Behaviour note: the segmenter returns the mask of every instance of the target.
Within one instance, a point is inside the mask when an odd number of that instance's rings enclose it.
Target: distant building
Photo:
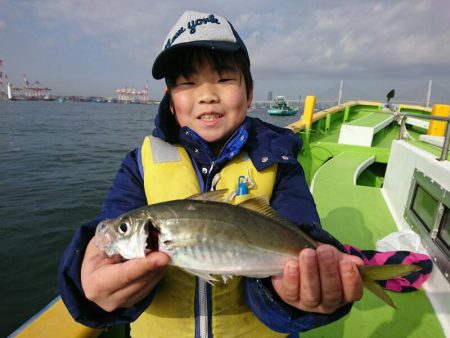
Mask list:
[[[145,87],[143,90],[138,90],[134,87],[130,87],[120,88],[116,90],[117,98],[117,102],[122,103],[148,103],[149,101],[148,88],[148,80]]]

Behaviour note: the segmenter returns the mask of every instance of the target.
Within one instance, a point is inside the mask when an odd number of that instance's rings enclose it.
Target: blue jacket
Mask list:
[[[256,168],[260,170],[278,162],[278,169],[273,193],[270,205],[281,215],[300,227],[318,241],[331,244],[343,250],[340,243],[320,227],[319,219],[314,202],[306,183],[303,171],[297,160],[297,154],[301,146],[299,137],[289,130],[268,124],[258,119],[248,117],[225,145],[218,157],[214,157],[207,143],[190,129],[178,127],[170,114],[166,114],[168,101],[167,95],[160,104],[160,109],[155,122],[156,127],[152,134],[167,141],[181,143],[187,150],[197,171],[202,192],[210,188],[212,177],[232,158],[242,149],[245,149]],[[62,298],[72,316],[79,322],[91,327],[100,328],[132,322],[151,304],[155,290],[145,299],[131,307],[118,309],[110,313],[103,310],[94,303],[86,299],[81,284],[80,276],[81,264],[87,244],[94,235],[96,225],[103,219],[115,217],[130,210],[147,205],[140,166],[139,149],[135,149],[125,157],[106,198],[101,213],[93,220],[81,226],[77,231],[63,254],[58,271],[58,288]],[[296,309],[283,302],[274,291],[271,285],[270,278],[262,279],[247,278],[246,289],[246,301],[256,316],[271,329],[279,332],[292,333],[306,331],[339,319],[350,311],[351,304],[344,306],[331,315],[307,313]],[[205,174],[203,168],[210,169],[213,161],[215,169]]]

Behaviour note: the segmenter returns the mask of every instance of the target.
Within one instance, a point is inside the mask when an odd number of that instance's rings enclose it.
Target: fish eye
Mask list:
[[[130,225],[128,223],[124,222],[123,222],[119,224],[118,228],[118,232],[123,235],[126,235],[128,232],[130,228]]]

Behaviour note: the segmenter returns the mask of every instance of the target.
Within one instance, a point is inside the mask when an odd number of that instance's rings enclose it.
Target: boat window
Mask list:
[[[413,175],[410,192],[406,206],[404,215],[405,219],[411,227],[421,238],[422,242],[435,263],[442,272],[446,279],[450,282],[450,191],[437,181],[424,173],[416,169]]]
[[[445,247],[447,252],[447,255],[450,256],[450,210],[449,208],[445,208],[444,216],[442,221],[438,238],[442,243]]]
[[[428,230],[432,230],[434,221],[438,208],[439,202],[432,196],[422,187],[417,184],[415,196],[413,197],[412,210],[414,213]]]

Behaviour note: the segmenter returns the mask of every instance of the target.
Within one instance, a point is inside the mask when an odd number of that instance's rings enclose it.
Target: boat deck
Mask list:
[[[312,192],[316,201],[319,214],[323,217],[322,222],[324,227],[342,241],[363,248],[374,248],[375,241],[398,229],[388,210],[380,188],[356,185],[356,180],[362,170],[374,161],[374,156],[370,154],[353,152],[342,152],[322,166],[316,174],[312,184]],[[349,225],[348,219],[352,220],[352,226]],[[330,191],[330,186],[333,186],[333,191]]]
[[[388,114],[376,113],[371,113],[367,115],[358,119],[352,121],[347,124],[350,125],[366,127],[375,127],[379,125],[381,125],[387,120],[393,121],[392,120],[392,115]]]
[[[364,169],[375,161],[384,162],[384,151],[388,151],[392,141],[398,136],[398,128],[390,126],[381,131],[383,138],[374,139],[378,147],[364,147],[333,144],[337,141],[339,130],[333,130],[327,134],[314,136],[321,141],[311,144],[311,150],[323,161],[328,160],[316,171],[311,183],[311,190],[314,196],[323,227],[342,242],[364,249],[372,250],[376,248],[376,241],[398,230],[383,196],[382,189],[376,187],[357,185],[358,176]],[[366,291],[362,300],[356,303],[348,316],[342,320],[303,334],[302,337],[426,337],[446,337],[424,290],[414,292],[402,293],[388,292],[399,309],[396,310],[386,305],[368,291]],[[425,144],[426,148],[433,147]],[[437,149],[430,149],[437,152]]]
[[[375,162],[387,163],[390,149],[393,141],[399,138],[400,126],[396,123],[391,123],[384,126],[374,134],[371,146],[364,146],[345,144],[339,144],[339,140],[341,125],[332,125],[329,130],[325,131],[319,129],[311,130],[310,138],[309,142],[304,144],[303,152],[298,158],[305,172],[308,184],[310,184],[313,176],[318,169],[322,166],[324,162],[344,151],[352,150],[350,151],[370,153],[376,156]],[[434,155],[438,158],[441,153],[441,148],[419,141],[419,137],[422,133],[414,128],[408,128],[408,133],[412,138],[407,141],[413,145]],[[355,123],[354,121],[376,122],[372,119],[381,119],[385,118],[385,114],[376,114],[360,112],[356,112],[351,117],[347,124]],[[298,133],[305,139],[305,130]],[[450,153],[447,158],[450,160]]]

